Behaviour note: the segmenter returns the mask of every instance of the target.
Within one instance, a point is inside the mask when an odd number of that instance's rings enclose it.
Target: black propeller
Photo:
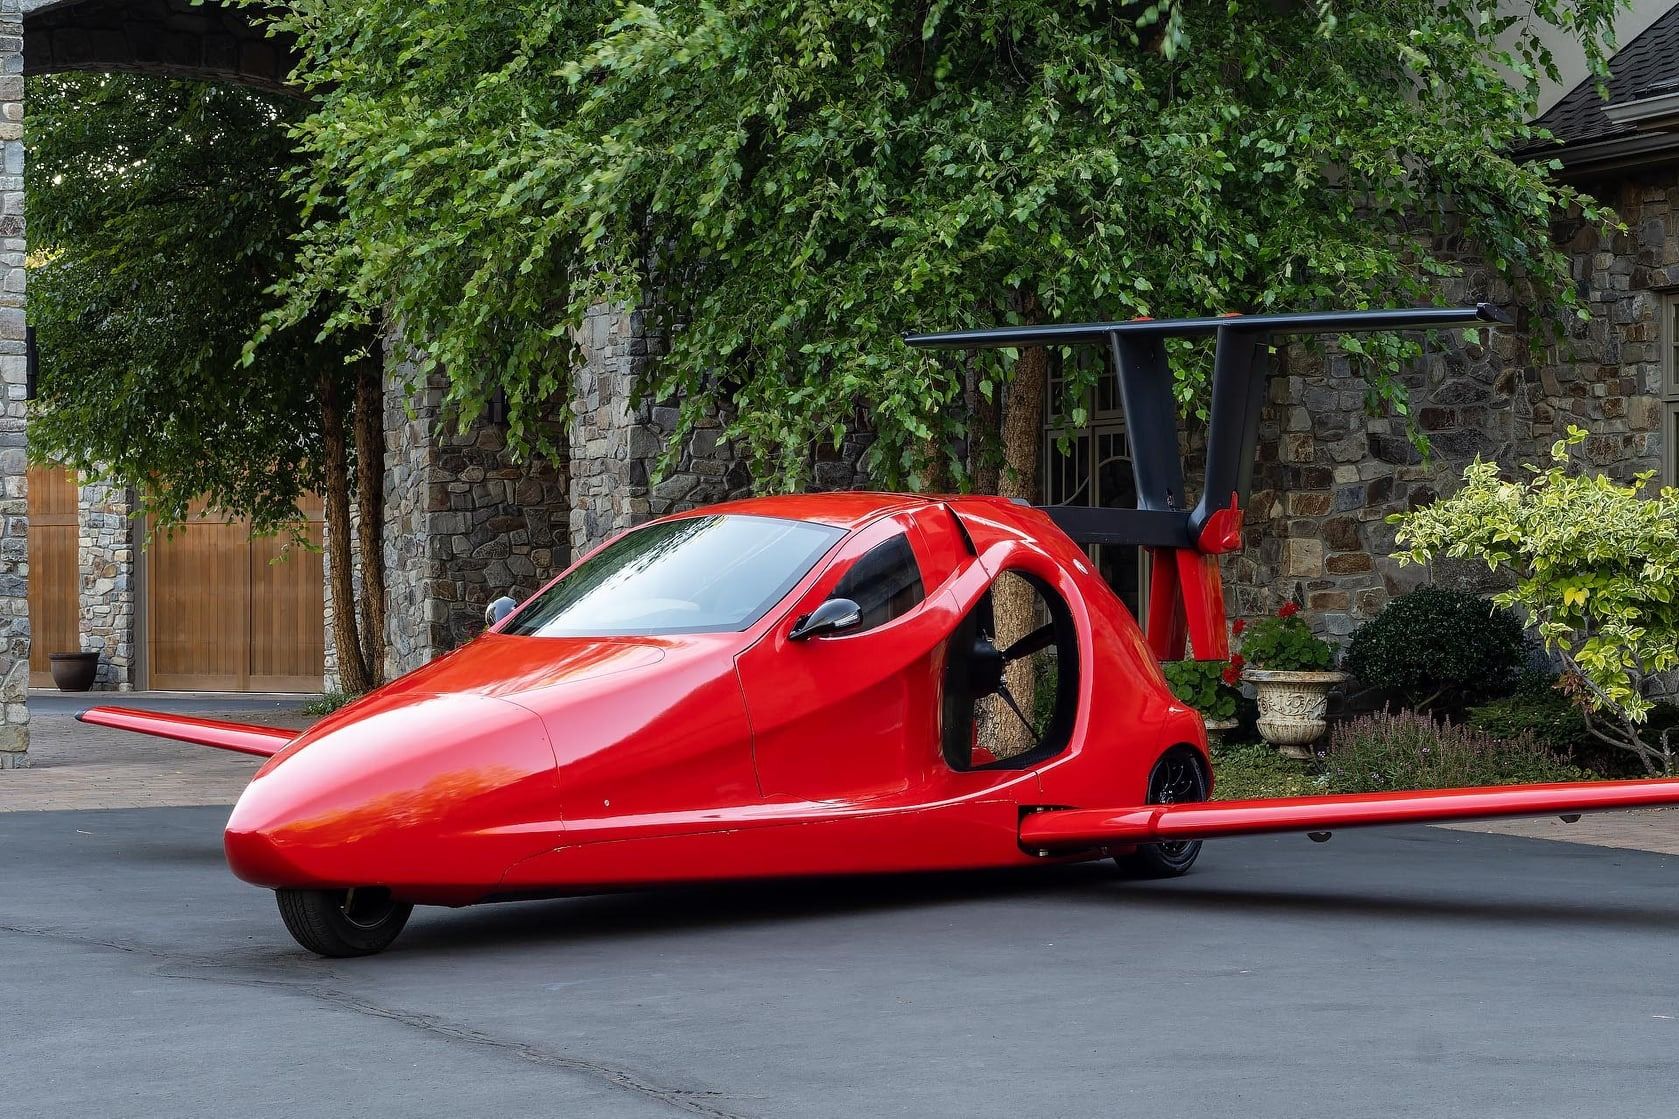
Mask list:
[[[1042,746],[1042,739],[1032,721],[1022,709],[1008,687],[1004,676],[1006,665],[1049,647],[1054,641],[1054,627],[1052,622],[1040,627],[1003,650],[998,649],[992,636],[983,630],[976,635],[969,661],[969,685],[975,701],[987,695],[996,694],[1020,721],[1032,738],[1035,748]]]
[[[1047,622],[1000,652],[1005,664],[1047,649],[1053,645],[1055,640],[1055,622]]]

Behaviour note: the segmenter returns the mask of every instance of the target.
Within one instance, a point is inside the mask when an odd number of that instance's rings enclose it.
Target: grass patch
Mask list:
[[[1324,791],[1309,763],[1283,757],[1274,746],[1262,744],[1222,744],[1213,750],[1214,800],[1238,800],[1317,795]]]
[[[359,698],[358,694],[341,691],[327,692],[305,704],[302,709],[303,714],[317,718],[329,715]]]

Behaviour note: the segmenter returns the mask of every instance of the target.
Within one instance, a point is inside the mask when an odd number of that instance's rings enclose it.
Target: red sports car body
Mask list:
[[[1047,805],[1139,803],[1164,744],[1208,774],[1200,717],[1174,700],[1132,617],[1079,549],[1038,510],[995,498],[932,499],[889,494],[848,493],[752,499],[652,523],[610,542],[477,640],[333,714],[293,741],[273,731],[96,707],[84,719],[270,756],[239,801],[226,828],[226,856],[240,878],[273,889],[345,889],[377,885],[402,903],[466,904],[501,897],[560,894],[703,879],[1015,865],[1043,857],[1020,846],[1021,815]],[[972,712],[946,711],[949,690],[966,687],[972,650],[952,651],[989,636],[992,586],[1005,571],[1043,598],[1038,641],[1065,674],[1041,696],[1043,740],[1001,761],[986,753]],[[538,618],[554,595],[624,556],[640,580],[661,579],[658,617],[579,625]],[[758,578],[748,618],[705,619],[692,606],[712,583],[734,585]],[[841,589],[865,599],[855,623],[803,637],[794,630]],[[668,577],[635,544],[660,533]],[[646,591],[601,581],[595,599]],[[767,553],[795,533],[780,566]]]

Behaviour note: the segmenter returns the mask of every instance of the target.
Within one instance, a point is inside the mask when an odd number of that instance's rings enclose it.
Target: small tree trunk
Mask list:
[[[999,437],[999,419],[996,400],[980,390],[978,376],[971,368],[967,378],[967,395],[971,420],[967,449],[967,464],[974,489],[979,493],[994,494],[999,493],[1000,477],[999,467],[995,454]]]
[[[346,692],[358,693],[370,690],[372,682],[358,637],[354,588],[351,536],[350,485],[344,412],[338,386],[329,373],[321,377],[319,390],[324,448],[325,517],[329,543],[329,577],[334,605],[333,635],[341,683]]]
[[[1022,350],[1005,394],[1001,423],[1001,443],[1003,466],[997,490],[1000,496],[1038,501],[1044,406],[1047,393],[1049,354],[1044,348]],[[999,648],[1006,648],[1035,629],[1038,621],[1034,616],[1035,594],[1022,578],[999,580],[994,591],[995,640]],[[1031,749],[1034,739],[1028,728],[1012,713],[998,711],[997,755],[1003,758]],[[1035,710],[1035,684],[1031,658],[1012,663],[1005,672],[1005,683],[1021,709],[1029,715]],[[1030,295],[1022,303],[1027,322],[1036,321],[1038,304]]]
[[[376,358],[368,357],[357,363],[354,432],[356,455],[356,498],[360,514],[357,535],[363,582],[360,623],[364,665],[373,687],[383,681],[386,652],[386,583],[382,544],[384,439],[382,370]]]

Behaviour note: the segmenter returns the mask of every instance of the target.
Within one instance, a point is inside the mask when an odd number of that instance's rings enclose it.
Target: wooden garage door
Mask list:
[[[250,537],[247,522],[208,514],[196,517],[166,538],[155,539],[147,558],[147,637],[150,688],[181,690],[258,691],[320,691],[325,666],[323,568],[321,552],[294,547],[284,553],[281,537]],[[316,500],[305,506],[308,540],[318,547],[322,540],[321,507]]]
[[[51,686],[49,653],[79,650],[78,557],[77,485],[75,472],[52,466],[31,466],[28,470],[28,552],[29,558],[28,603],[32,626],[30,680],[31,686]]]

